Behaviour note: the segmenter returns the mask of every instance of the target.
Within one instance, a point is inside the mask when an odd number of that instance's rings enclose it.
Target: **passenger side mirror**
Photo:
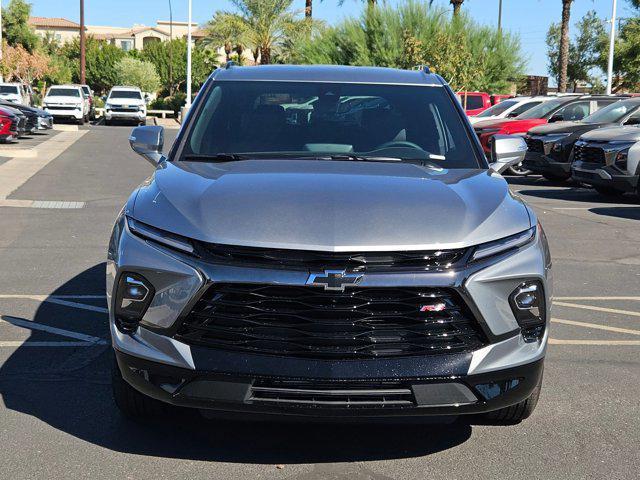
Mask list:
[[[547,121],[550,123],[552,123],[565,120],[563,114],[555,114]]]
[[[165,157],[162,153],[164,141],[164,128],[161,126],[140,126],[133,129],[129,139],[132,150],[144,158],[156,167]]]
[[[497,173],[501,173],[508,168],[521,163],[524,159],[527,148],[526,143],[523,138],[519,136],[503,135],[494,135],[491,147],[491,160],[490,169]]]

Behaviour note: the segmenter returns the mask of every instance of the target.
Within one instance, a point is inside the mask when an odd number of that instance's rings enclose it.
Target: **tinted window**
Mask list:
[[[584,118],[589,115],[590,111],[590,101],[580,102],[572,103],[559,110],[552,115],[557,115],[562,117],[562,120],[569,121],[575,121],[580,120]]]
[[[612,103],[602,108],[584,119],[584,122],[589,123],[611,123],[619,121],[631,111],[635,109],[640,105],[640,101],[635,99],[633,100],[625,100]]]
[[[510,115],[515,116],[517,116],[533,108],[542,103],[541,101],[535,101],[533,102],[529,102],[521,105],[515,108],[510,113]]]
[[[505,100],[496,104],[477,115],[477,117],[486,117],[490,116],[499,115],[506,111],[508,109],[520,102],[517,100]]]
[[[558,98],[558,99],[551,100],[544,102],[537,106],[518,116],[518,119],[533,119],[544,118],[551,113],[563,105],[567,103],[567,99]]]
[[[276,82],[223,81],[214,83],[187,139],[183,153],[209,155],[218,153],[275,154],[302,156],[338,155],[348,153],[432,161],[448,168],[478,168],[479,164],[468,134],[452,100],[444,88],[400,85],[344,84],[305,82]]]
[[[47,96],[63,96],[76,97],[80,97],[80,93],[79,89],[73,88],[66,88],[52,87],[48,92]]]
[[[88,96],[89,94],[90,96],[90,91],[89,87],[85,86],[84,86],[82,87],[81,87],[84,94]]]
[[[476,109],[483,108],[484,104],[481,96],[473,95],[468,95],[466,98],[466,110],[471,110]],[[465,103],[465,96],[461,95],[460,97],[463,107]]]
[[[115,98],[134,99],[138,99],[138,100],[142,98],[140,92],[136,91],[115,90],[110,93],[109,98]]]
[[[0,94],[17,94],[18,92],[18,88],[17,86],[5,85],[0,85]]]

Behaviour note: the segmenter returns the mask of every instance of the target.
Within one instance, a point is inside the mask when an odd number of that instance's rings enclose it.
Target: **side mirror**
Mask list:
[[[144,158],[156,167],[165,157],[162,153],[164,141],[164,128],[161,126],[141,126],[133,129],[129,138],[129,142],[132,150]]]
[[[565,120],[562,114],[555,114],[547,121],[550,123],[552,123]]]
[[[508,168],[517,165],[523,161],[527,150],[527,145],[524,139],[520,136],[504,135],[494,135],[491,147],[491,160],[490,169],[497,173],[501,173]]]
[[[103,102],[106,102],[107,98],[107,97],[108,96],[104,95],[100,97]]]

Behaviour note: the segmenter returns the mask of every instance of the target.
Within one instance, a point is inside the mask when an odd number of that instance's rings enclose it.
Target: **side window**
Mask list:
[[[624,122],[624,125],[640,125],[640,109],[636,109]]]
[[[585,101],[581,102],[572,103],[564,107],[555,113],[553,116],[562,116],[562,119],[566,121],[573,121],[580,120],[585,117],[589,115],[590,111],[590,101]]]
[[[517,107],[509,113],[509,116],[516,116],[542,103],[541,101],[536,101],[534,102],[529,102],[524,104]]]
[[[468,95],[466,98],[466,109],[469,110],[482,108],[484,106],[483,103],[482,97],[477,95]],[[461,99],[463,106],[464,104],[465,99],[464,95],[461,95]]]

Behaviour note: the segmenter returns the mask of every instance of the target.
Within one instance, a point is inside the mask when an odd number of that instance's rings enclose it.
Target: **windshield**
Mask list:
[[[602,108],[591,115],[584,118],[582,122],[589,123],[613,123],[618,122],[624,118],[628,114],[640,106],[640,101],[637,99],[629,99],[631,100],[626,100],[615,102]]]
[[[486,110],[477,115],[478,118],[483,117],[496,116],[501,114],[511,107],[519,103],[519,100],[506,100],[494,105]]]
[[[189,155],[210,156],[221,154],[249,154],[253,157],[313,157],[339,155],[387,157],[406,160],[424,160],[446,168],[480,168],[469,136],[451,98],[443,88],[422,86],[304,82],[238,81],[218,81],[208,93],[184,145],[182,159]]]
[[[54,87],[49,90],[47,96],[61,96],[76,97],[80,97],[80,93],[79,89],[73,88],[60,88]]]
[[[109,99],[117,98],[130,99],[136,99],[140,100],[142,98],[140,92],[136,91],[115,90],[110,92]]]
[[[545,118],[547,115],[568,102],[566,98],[560,98],[548,101],[547,101],[535,107],[516,117],[518,119],[534,119]]]
[[[17,94],[18,92],[18,88],[17,86],[7,85],[0,85],[0,94]]]

